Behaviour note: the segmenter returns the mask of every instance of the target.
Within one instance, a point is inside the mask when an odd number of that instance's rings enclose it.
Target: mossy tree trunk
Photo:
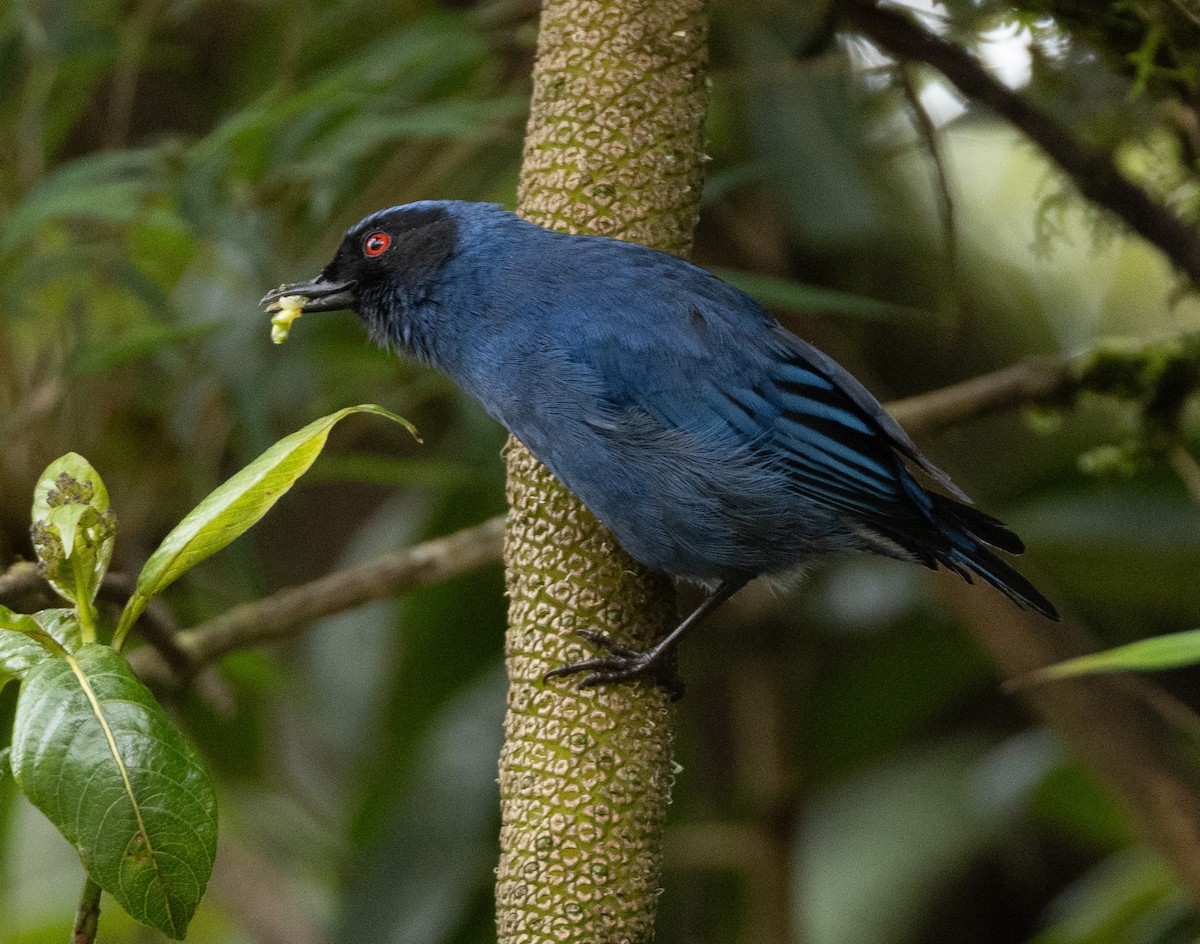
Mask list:
[[[507,445],[509,517],[505,552],[510,606],[507,652],[510,686],[505,745],[500,760],[502,832],[496,891],[499,944],[550,941],[638,944],[651,940],[661,873],[662,832],[671,788],[673,712],[666,692],[641,682],[580,691],[574,678],[543,684],[546,670],[590,655],[572,631],[595,628],[628,645],[644,647],[675,619],[671,589],[665,578],[648,573],[625,554],[593,516],[514,440]],[[565,231],[614,236],[684,255],[690,246],[702,181],[707,11],[703,0],[549,0],[543,8],[518,210],[534,222]]]

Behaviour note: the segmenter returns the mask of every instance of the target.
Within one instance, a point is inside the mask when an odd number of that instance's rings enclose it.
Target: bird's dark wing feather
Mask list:
[[[786,470],[798,491],[821,503],[860,514],[869,514],[895,502],[901,494],[896,475],[896,458],[887,444],[831,383],[811,371],[794,365],[780,365],[780,374],[765,376],[752,386],[716,385],[696,394],[706,409],[719,416],[767,461]]]
[[[788,332],[752,299],[694,266],[630,244],[621,244],[623,263],[618,280],[595,276],[585,282],[558,284],[557,307],[575,310],[577,317],[557,325],[554,344],[605,387],[604,396],[614,414],[630,408],[648,415],[668,429],[706,438],[727,430],[738,445],[756,449],[758,459],[786,468],[794,489],[813,501],[857,515],[867,526],[888,525],[892,532],[934,527],[933,493],[927,492],[910,473],[910,465],[931,479],[958,502],[965,523],[984,541],[1007,550],[1020,550],[1020,541],[999,523],[971,508],[969,500],[944,472],[927,459],[881,405],[854,377],[828,356]],[[597,244],[572,242],[573,263],[597,274],[608,270],[601,259],[585,258]]]
[[[865,420],[887,439],[891,447],[907,458],[961,501],[969,501],[968,497],[958,488],[946,473],[935,465],[918,449],[904,430],[887,412],[880,403],[856,378],[823,352],[795,338],[789,338],[792,347],[797,348],[797,356],[790,363],[811,366],[812,372],[827,381],[859,411],[860,418]],[[801,395],[821,399],[811,385],[802,385],[798,392]]]
[[[894,517],[914,517],[908,474],[900,457],[908,459],[956,495],[962,495],[945,474],[926,459],[868,391],[834,361],[788,333],[749,299],[722,285],[732,296],[725,299],[679,295],[669,310],[648,313],[642,322],[623,324],[610,318],[583,321],[576,356],[592,361],[616,411],[631,408],[643,411],[668,428],[699,436],[728,435],[732,447],[754,449],[760,460],[786,470],[796,490],[814,502],[854,514],[868,524]],[[654,375],[645,374],[644,364],[654,363]],[[659,347],[647,358],[646,346]],[[925,494],[913,481],[917,496]]]
[[[721,455],[731,469],[760,469],[762,489],[782,488],[806,500],[821,528],[840,517],[840,545],[909,556],[933,569],[942,564],[967,578],[976,573],[1017,602],[1055,618],[1054,607],[1024,578],[989,549],[1022,552],[1021,540],[1000,522],[974,508],[946,474],[926,458],[880,404],[855,378],[823,353],[788,332],[751,299],[686,263],[663,264],[662,256],[628,245],[620,280],[566,285],[555,301],[578,314],[567,323],[558,322],[552,344],[600,388],[591,413],[642,429],[657,424],[678,455],[704,455],[704,478],[717,499],[749,504],[769,516],[760,527],[765,541],[781,539],[771,528],[771,502],[777,502],[780,517],[804,507],[777,493],[751,500],[740,477],[723,473]],[[913,475],[918,470],[948,494],[927,490]]]
[[[919,510],[921,517],[944,531],[962,530],[997,548],[1019,554],[1025,549],[1020,539],[1000,522],[974,508],[969,499],[942,469],[931,463],[883,407],[851,374],[822,352],[794,338],[789,338],[790,346],[799,350],[800,357],[784,361],[776,376],[776,386],[783,390],[786,404],[784,415],[800,421],[794,427],[801,442],[810,441],[815,434],[837,448],[834,453],[842,468],[860,484],[869,484],[867,476],[874,476],[872,491],[896,499],[902,497],[904,505]],[[953,498],[924,490],[897,456],[903,457],[945,489]],[[902,514],[893,523],[902,527],[907,516]],[[881,486],[883,482],[899,488],[899,493]],[[895,517],[895,504],[885,510]]]

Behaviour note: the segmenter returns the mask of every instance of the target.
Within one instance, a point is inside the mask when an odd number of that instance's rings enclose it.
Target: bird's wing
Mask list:
[[[789,356],[783,358],[774,382],[799,399],[788,403],[792,408],[804,413],[804,403],[825,422],[841,422],[841,436],[847,436],[847,431],[874,436],[875,441],[907,459],[958,499],[970,503],[969,499],[943,470],[930,461],[915,445],[905,431],[864,386],[838,363],[818,349],[790,335],[785,335],[786,346],[792,349]],[[823,416],[819,404],[827,405],[832,414]],[[815,381],[808,377],[809,372],[816,377]],[[832,430],[835,434],[840,430],[835,426]]]
[[[851,512],[870,522],[910,517],[929,498],[905,468],[905,458],[955,495],[967,500],[945,473],[930,462],[876,400],[858,381],[829,357],[789,333],[748,298],[722,285],[730,294],[725,298],[675,296],[671,304],[661,304],[639,321],[618,322],[609,317],[582,322],[574,355],[591,362],[615,411],[633,410],[647,414],[666,428],[695,436],[726,436],[736,446],[754,450],[760,459],[786,471],[797,491],[822,504]]]
[[[722,419],[770,461],[785,468],[795,488],[813,501],[854,513],[868,522],[895,518],[898,512],[910,512],[913,498],[920,495],[897,453],[907,454],[905,439],[892,435],[875,414],[873,398],[862,404],[851,394],[842,377],[828,371],[805,351],[794,351],[788,359],[771,362],[751,384],[718,380],[699,393],[707,408]]]

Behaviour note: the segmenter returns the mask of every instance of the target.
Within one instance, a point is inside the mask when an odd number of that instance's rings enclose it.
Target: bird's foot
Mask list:
[[[583,688],[642,679],[646,679],[661,685],[667,690],[673,700],[679,700],[684,694],[684,683],[674,666],[674,660],[668,658],[670,650],[654,647],[644,652],[618,644],[604,634],[593,630],[577,630],[575,633],[607,654],[564,665],[549,671],[543,677],[544,681],[586,673],[578,685]]]

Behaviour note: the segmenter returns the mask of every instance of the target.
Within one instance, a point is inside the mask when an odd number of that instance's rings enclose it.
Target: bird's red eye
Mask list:
[[[385,232],[379,231],[368,236],[363,244],[364,252],[367,256],[375,257],[380,255],[387,250],[390,245],[391,240],[389,235]]]

